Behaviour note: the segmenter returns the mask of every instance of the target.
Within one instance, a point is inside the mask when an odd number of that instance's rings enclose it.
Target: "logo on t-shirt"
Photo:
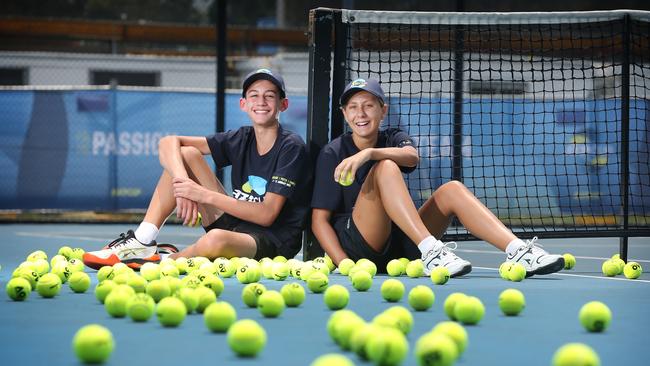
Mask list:
[[[241,190],[237,189],[233,189],[233,197],[239,200],[243,200],[251,202],[261,202],[266,192],[267,181],[263,178],[252,175],[248,175],[248,181],[242,185]]]

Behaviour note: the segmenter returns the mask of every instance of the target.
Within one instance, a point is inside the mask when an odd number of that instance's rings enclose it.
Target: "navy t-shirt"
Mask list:
[[[253,202],[263,202],[266,192],[272,192],[288,198],[274,223],[270,227],[266,228],[260,226],[260,230],[267,234],[280,253],[291,256],[295,255],[301,248],[301,235],[309,209],[309,200],[311,192],[311,168],[305,143],[299,135],[279,127],[277,139],[270,151],[263,155],[259,155],[256,144],[256,137],[252,126],[247,126],[206,137],[212,157],[218,169],[232,165],[231,182],[233,191],[232,195],[235,199]]]
[[[350,216],[361,188],[370,170],[376,161],[368,161],[357,170],[354,181],[350,186],[344,187],[334,180],[334,170],[344,159],[361,151],[356,146],[353,141],[351,131],[333,140],[322,149],[317,159],[314,189],[310,207],[324,209],[332,211],[332,223],[341,217],[346,217]],[[375,148],[414,146],[413,140],[407,133],[401,130],[392,128],[380,132]],[[408,173],[412,172],[416,167],[400,167],[403,172]]]

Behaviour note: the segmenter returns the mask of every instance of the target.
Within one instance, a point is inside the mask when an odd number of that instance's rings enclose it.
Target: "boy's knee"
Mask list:
[[[392,174],[396,173],[401,174],[401,172],[399,166],[392,160],[388,159],[384,159],[379,161],[375,164],[374,169],[376,172],[376,174]]]
[[[442,193],[448,193],[453,194],[461,191],[466,190],[466,188],[462,182],[456,180],[452,180],[440,186],[438,190]]]
[[[191,162],[196,161],[200,159],[204,159],[202,154],[196,147],[190,146],[182,146],[181,149],[181,154],[183,158],[183,160],[187,162]]]

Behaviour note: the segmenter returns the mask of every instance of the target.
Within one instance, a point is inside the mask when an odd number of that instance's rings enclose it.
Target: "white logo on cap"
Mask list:
[[[364,88],[367,84],[366,80],[364,79],[356,79],[351,83],[351,87],[353,87]]]
[[[256,70],[256,73],[265,73],[271,75],[273,75],[271,71],[268,69],[263,68],[261,69]]]

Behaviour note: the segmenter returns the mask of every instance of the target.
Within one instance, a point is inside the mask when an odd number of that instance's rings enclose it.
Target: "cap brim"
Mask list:
[[[280,82],[276,78],[269,74],[263,73],[258,73],[253,75],[246,79],[243,85],[242,90],[242,97],[246,98],[245,97],[246,92],[251,85],[255,82],[259,80],[266,80],[272,82],[278,89],[282,98],[286,98],[286,94]]]

